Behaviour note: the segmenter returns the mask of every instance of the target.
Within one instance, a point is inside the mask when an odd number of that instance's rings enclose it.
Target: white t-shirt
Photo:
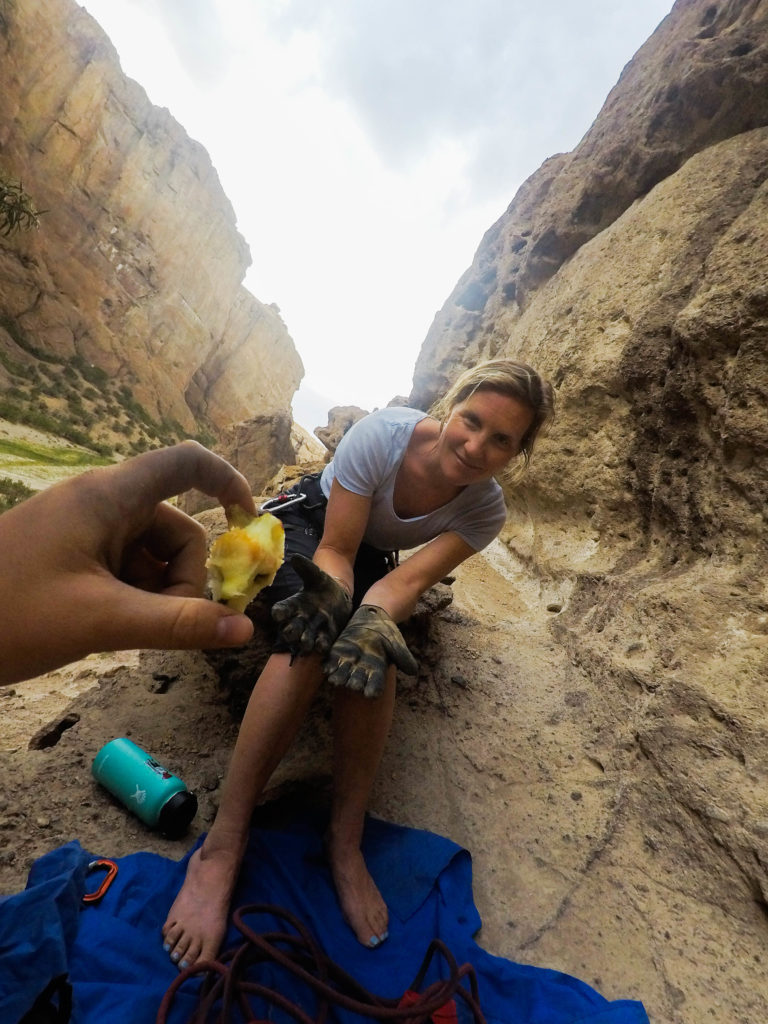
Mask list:
[[[340,441],[332,461],[326,466],[321,478],[322,491],[329,497],[333,478],[351,492],[372,498],[371,510],[364,538],[367,543],[382,550],[411,549],[449,531],[455,532],[478,552],[498,535],[506,519],[506,509],[501,488],[494,479],[468,485],[452,500],[426,515],[403,519],[396,515],[393,505],[395,479],[415,427],[428,414],[409,408],[394,407],[378,410],[355,423]]]

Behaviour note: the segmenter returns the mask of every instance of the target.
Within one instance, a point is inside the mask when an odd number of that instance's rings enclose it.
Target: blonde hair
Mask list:
[[[555,411],[554,391],[549,381],[543,378],[529,365],[508,360],[499,359],[484,362],[463,372],[441,398],[435,402],[428,413],[442,423],[446,420],[456,405],[467,400],[470,396],[479,391],[491,391],[512,398],[529,407],[533,415],[531,424],[521,440],[520,451],[524,462],[515,475],[524,472],[529,466],[536,440],[552,422]]]

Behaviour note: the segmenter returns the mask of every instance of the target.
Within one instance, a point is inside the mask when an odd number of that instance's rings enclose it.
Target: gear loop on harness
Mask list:
[[[260,505],[259,511],[263,513],[267,512],[277,515],[297,505],[302,505],[305,510],[314,511],[325,508],[327,501],[320,485],[321,474],[306,474],[302,476],[298,483],[286,491],[282,491],[274,497],[269,498]],[[311,503],[308,493],[305,489],[307,482],[311,482],[312,489],[318,488],[320,494],[319,499]]]
[[[260,505],[259,510],[262,513],[280,514],[289,508],[301,503],[306,502],[307,498],[306,494],[300,492],[295,494],[288,492],[281,492],[280,494],[268,499]]]

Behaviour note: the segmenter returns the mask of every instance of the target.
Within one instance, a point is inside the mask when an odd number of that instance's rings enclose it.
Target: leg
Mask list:
[[[197,961],[216,958],[225,933],[230,901],[246,846],[249,823],[256,802],[269,778],[287,750],[304,718],[322,677],[320,657],[315,655],[297,658],[291,667],[289,654],[274,654],[269,659],[252,693],[238,736],[224,784],[221,802],[213,824],[202,846],[190,860],[184,884],[170,910],[163,928],[164,947],[174,961],[185,967]]]
[[[334,797],[327,843],[330,864],[343,914],[360,942],[367,946],[376,946],[387,937],[388,917],[386,905],[367,869],[360,849],[366,808],[391,725],[395,695],[395,668],[390,666],[384,691],[379,698],[371,699],[341,687],[336,691],[334,713]]]

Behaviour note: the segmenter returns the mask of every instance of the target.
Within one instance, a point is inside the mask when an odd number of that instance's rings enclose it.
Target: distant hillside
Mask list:
[[[235,216],[205,149],[190,138],[166,110],[152,106],[142,88],[122,74],[116,52],[98,25],[74,0],[27,0],[3,5],[0,21],[0,177],[22,184],[41,213],[39,229],[0,238],[0,396],[6,405],[0,416],[28,421],[98,447],[132,451],[179,436],[218,430],[256,415],[286,413],[303,374],[302,364],[277,308],[259,301],[241,285],[251,254],[236,228]]]

